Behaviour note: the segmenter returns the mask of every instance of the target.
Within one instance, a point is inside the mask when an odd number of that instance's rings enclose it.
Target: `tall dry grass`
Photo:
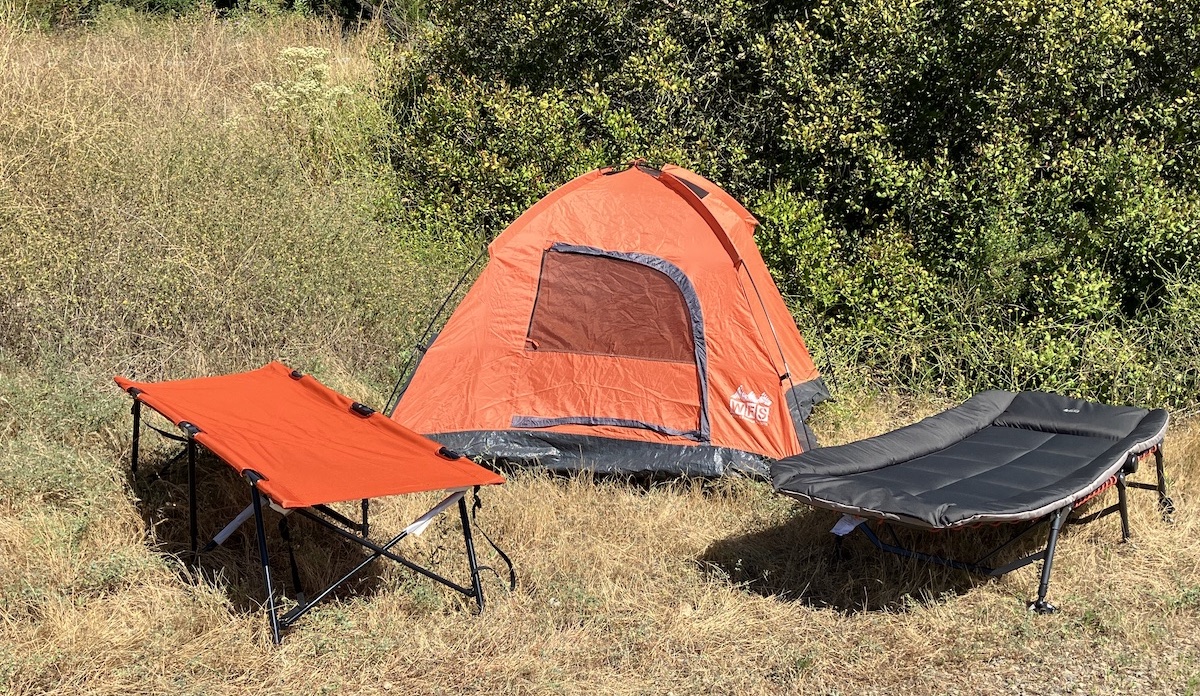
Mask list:
[[[1062,613],[1035,617],[1023,608],[1038,582],[1036,565],[991,582],[876,554],[860,540],[849,542],[850,558],[835,560],[828,530],[837,516],[803,508],[750,481],[676,482],[652,486],[521,473],[486,494],[479,521],[516,559],[521,582],[514,593],[487,575],[488,611],[478,617],[454,594],[382,564],[300,622],[279,649],[269,645],[253,533],[244,529],[193,571],[174,556],[186,549],[186,494],[178,468],[158,479],[129,480],[129,402],[105,381],[112,370],[157,377],[240,369],[277,356],[320,370],[327,381],[369,403],[382,403],[382,378],[446,279],[408,234],[377,225],[371,211],[385,187],[372,157],[369,36],[348,38],[315,21],[223,22],[201,16],[170,23],[118,16],[91,30],[49,34],[0,29],[0,561],[0,693],[812,693],[833,694],[1188,693],[1200,686],[1196,624],[1200,609],[1199,430],[1178,423],[1167,437],[1167,460],[1179,513],[1169,526],[1158,519],[1152,495],[1134,492],[1132,544],[1120,544],[1116,519],[1070,529],[1059,548],[1051,595]],[[873,434],[927,414],[945,404],[845,394],[815,424],[830,444]],[[201,461],[201,529],[212,533],[246,503],[246,486],[218,461]],[[312,526],[295,524],[302,579],[311,590],[360,556]],[[454,525],[445,520],[405,547],[412,557],[459,579],[465,570]],[[379,535],[401,528],[430,501],[401,497],[378,502],[373,517]],[[987,530],[913,538],[943,552],[969,556],[997,535]],[[174,450],[146,437],[142,471],[161,465]],[[325,69],[285,47],[326,48]],[[275,556],[275,574],[289,586],[285,555]]]
[[[378,225],[373,214],[385,190],[387,169],[374,155],[383,117],[372,95],[371,32],[345,38],[335,26],[299,18],[229,22],[202,15],[171,22],[117,14],[94,29],[53,33],[24,32],[0,23],[0,265],[5,271],[0,299],[0,348],[27,364],[47,361],[94,366],[99,372],[135,370],[148,377],[245,368],[279,356],[305,363],[344,357],[348,368],[382,379],[411,342],[415,327],[441,293],[453,268],[420,262],[401,232]]]

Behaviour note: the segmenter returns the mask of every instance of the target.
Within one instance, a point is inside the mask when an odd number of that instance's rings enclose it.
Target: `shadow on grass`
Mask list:
[[[157,551],[179,558],[178,573],[185,582],[194,582],[197,577],[222,587],[235,607],[242,611],[260,611],[267,600],[253,515],[221,545],[202,554],[192,564],[186,457],[165,451],[144,453],[137,478],[129,477],[130,484],[138,499],[138,506]],[[368,550],[339,537],[333,532],[296,514],[287,518],[301,584],[310,595],[332,583],[371,554]],[[249,485],[233,469],[201,447],[197,451],[197,540],[200,549],[252,502]],[[280,530],[280,515],[268,507],[264,497],[264,525],[270,557],[271,575],[277,599],[297,597],[287,547]],[[358,572],[325,601],[372,593],[380,587],[381,564],[377,561]],[[352,520],[360,519],[359,505],[332,505]],[[285,599],[279,606],[285,610],[292,605]]]
[[[879,611],[905,611],[917,606],[934,604],[990,581],[986,577],[878,551],[858,529],[843,539],[840,550],[830,530],[841,515],[827,510],[803,509],[782,524],[714,542],[697,561],[712,578],[733,583],[760,595],[848,613]],[[932,532],[893,526],[897,538],[873,525],[881,539],[916,551],[957,560],[972,562],[1010,539],[1017,529],[1012,527],[987,527],[941,532]],[[1041,525],[988,562],[997,566],[1041,549],[1045,542],[1045,526]],[[1028,590],[1035,595],[1036,585]]]
[[[524,465],[484,460],[479,464],[512,480],[519,478],[538,477],[564,485],[573,483],[606,486],[637,496],[642,496],[667,491],[698,491],[706,497],[728,495],[739,488],[760,487],[764,491],[769,491],[770,482],[766,478],[744,474],[711,477],[695,476],[684,476],[677,473],[663,472],[640,473],[595,471],[591,469],[565,470],[546,469],[535,465]]]

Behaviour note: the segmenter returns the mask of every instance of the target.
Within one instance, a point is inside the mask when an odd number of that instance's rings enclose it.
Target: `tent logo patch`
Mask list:
[[[757,395],[753,391],[747,390],[740,384],[737,390],[730,398],[729,405],[733,415],[747,421],[764,425],[768,423],[772,402],[765,392],[761,396]]]

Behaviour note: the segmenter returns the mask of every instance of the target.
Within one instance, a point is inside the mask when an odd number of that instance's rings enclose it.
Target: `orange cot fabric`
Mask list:
[[[250,468],[265,477],[258,489],[282,506],[289,508],[417,492],[504,483],[504,478],[464,458],[451,460],[438,454],[442,446],[375,412],[365,418],[351,409],[354,402],[307,375],[294,379],[290,368],[274,361],[260,369],[231,375],[160,382],[136,382],[117,376],[114,381],[124,390],[141,390],[135,397],[176,424],[186,421],[200,430],[193,438],[241,473]]]

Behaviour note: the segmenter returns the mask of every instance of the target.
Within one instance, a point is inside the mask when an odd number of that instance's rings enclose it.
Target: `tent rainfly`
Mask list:
[[[767,475],[769,461],[812,449],[815,444],[805,422],[814,404],[829,397],[803,340],[752,239],[758,221],[730,195],[696,173],[670,165],[657,169],[638,161],[627,167],[598,169],[577,178],[536,203],[490,244],[488,265],[425,353],[390,411],[392,418],[466,456],[568,471],[583,469],[609,473],[718,476],[733,472]]]

